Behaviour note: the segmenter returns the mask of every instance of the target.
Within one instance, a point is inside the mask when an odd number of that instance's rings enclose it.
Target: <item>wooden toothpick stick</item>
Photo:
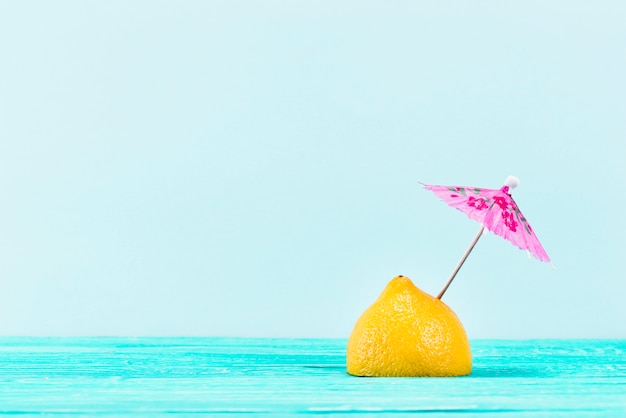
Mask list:
[[[441,291],[437,297],[437,299],[441,299],[453,280],[465,261],[471,252],[483,233],[486,228],[482,224],[477,234],[465,252],[463,256],[457,265]]]

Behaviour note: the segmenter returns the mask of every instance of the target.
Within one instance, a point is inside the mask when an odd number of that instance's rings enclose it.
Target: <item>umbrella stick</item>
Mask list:
[[[459,262],[452,273],[445,285],[437,297],[437,299],[441,299],[453,280],[465,261],[473,249],[476,244],[483,233],[485,228],[482,224],[481,227]]]

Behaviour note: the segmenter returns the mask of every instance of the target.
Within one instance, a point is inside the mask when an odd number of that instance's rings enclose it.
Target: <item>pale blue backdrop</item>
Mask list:
[[[423,1],[143,1],[4,1],[0,7],[0,335],[173,335],[347,337],[356,319],[396,274],[409,275],[420,288],[436,294],[479,227],[420,188],[417,181],[498,188],[510,173],[522,179],[515,196],[557,268],[536,261],[497,236],[484,236],[444,299],[460,316],[471,338],[626,337],[624,184],[626,177],[626,7],[622,1],[427,2]]]

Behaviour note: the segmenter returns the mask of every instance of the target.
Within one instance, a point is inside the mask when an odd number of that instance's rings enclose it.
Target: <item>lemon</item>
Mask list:
[[[457,316],[446,304],[417,288],[408,277],[398,276],[390,281],[379,297],[362,315],[358,320],[349,339],[347,347],[347,372],[352,375],[361,376],[459,376],[471,374],[472,360],[470,346],[465,330]]]

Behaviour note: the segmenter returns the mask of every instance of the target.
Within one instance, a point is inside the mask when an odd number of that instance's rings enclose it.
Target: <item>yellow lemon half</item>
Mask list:
[[[465,330],[455,313],[443,302],[417,288],[408,277],[398,276],[391,280],[379,297],[362,315],[358,320],[349,339],[347,349],[347,373],[357,376],[459,376],[471,374],[472,360],[470,346]]]

